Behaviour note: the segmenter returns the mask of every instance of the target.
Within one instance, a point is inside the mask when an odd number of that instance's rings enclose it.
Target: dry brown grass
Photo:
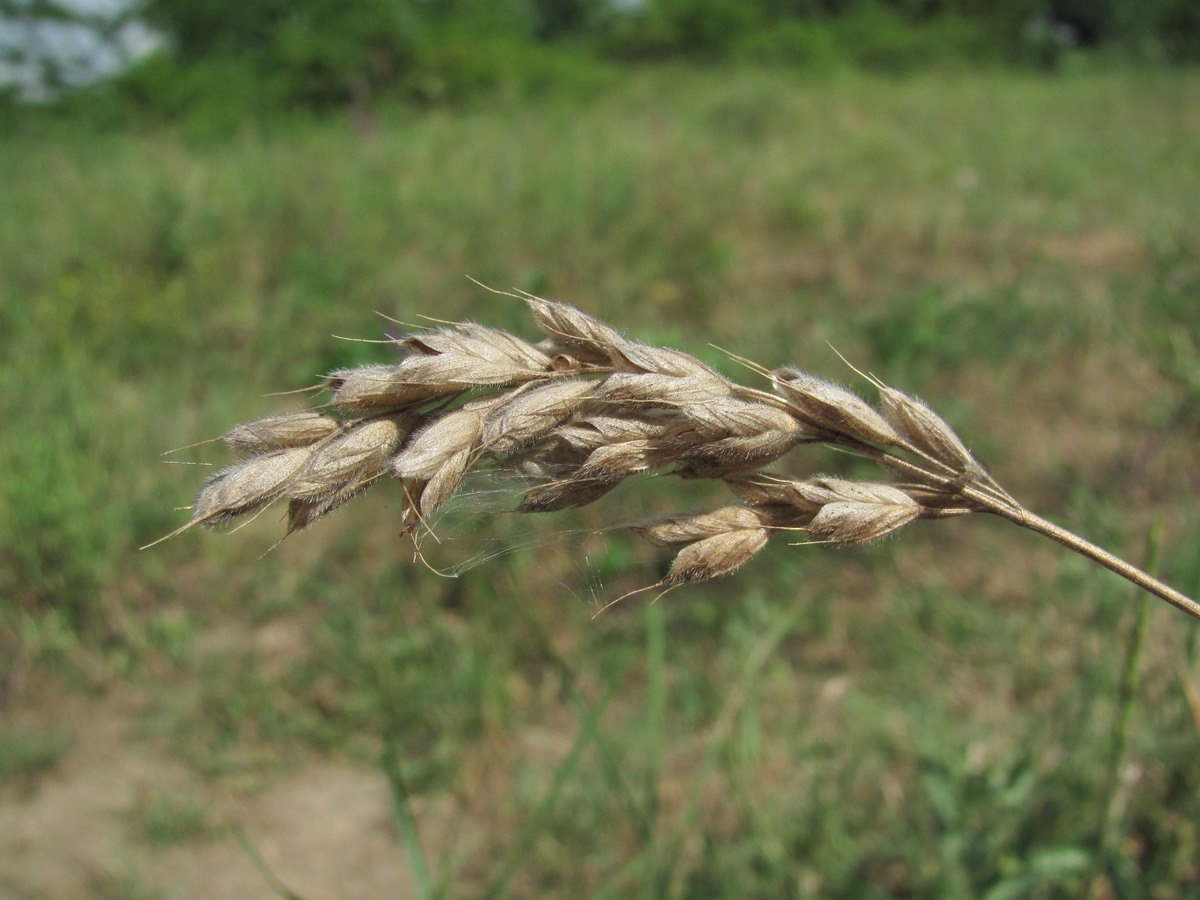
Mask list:
[[[458,493],[469,471],[487,471],[527,484],[517,512],[548,512],[590,504],[630,477],[655,472],[723,482],[734,496],[729,506],[623,524],[658,545],[676,548],[674,561],[657,587],[669,587],[728,575],[759,553],[773,535],[844,545],[878,539],[920,518],[944,518],[986,511],[1058,541],[1200,619],[1200,605],[1125,562],[1025,509],[986,472],[947,423],[926,404],[873,378],[880,400],[877,408],[849,388],[791,368],[755,369],[768,380],[774,392],[739,385],[687,353],[637,342],[566,303],[523,297],[546,338],[535,344],[496,329],[468,323],[416,332],[394,342],[405,355],[400,363],[337,370],[324,380],[330,397],[323,410],[270,417],[234,427],[223,439],[245,457],[212,477],[201,490],[187,525],[217,525],[286,498],[290,533],[308,526],[386,475],[404,482],[406,501],[404,531],[419,545],[431,516]],[[864,482],[821,476],[800,480],[767,469],[799,445],[826,444],[870,458],[892,474],[893,482]]]

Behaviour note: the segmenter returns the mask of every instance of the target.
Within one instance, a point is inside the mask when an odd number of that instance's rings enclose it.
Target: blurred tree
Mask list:
[[[598,28],[612,8],[612,4],[606,0],[531,0],[535,23],[535,35],[540,40],[553,40],[566,37],[574,37],[587,34]]]
[[[287,99],[315,106],[342,102],[405,82],[421,82],[428,74],[419,69],[434,60],[439,67],[452,57],[474,66],[464,49],[478,44],[481,58],[495,52],[495,41],[526,42],[555,39],[588,29],[608,0],[355,0],[245,0],[236,4],[221,0],[143,0],[139,13],[168,40],[180,66],[209,65],[214,60],[239,60],[276,84]]]
[[[0,0],[0,93],[23,99],[41,99],[54,96],[64,89],[90,82],[119,68],[131,55],[131,32],[138,30],[128,11],[114,6],[85,6],[60,0]]]
[[[1156,14],[1155,31],[1168,59],[1178,62],[1200,62],[1200,3],[1195,0],[1161,0],[1156,5]]]
[[[206,118],[236,120],[275,108],[349,106],[368,112],[374,96],[390,90],[429,102],[451,101],[498,89],[526,90],[584,75],[584,58],[560,53],[551,45],[562,44],[599,56],[652,60],[664,58],[793,60],[817,68],[843,63],[892,71],[914,69],[936,59],[966,60],[997,59],[1052,68],[1070,47],[1115,47],[1133,58],[1200,61],[1200,0],[355,0],[107,0],[0,0],[0,99],[48,96],[107,74],[129,61],[127,29],[136,26],[159,35],[164,51],[128,70],[113,93],[126,108],[173,116],[203,107]],[[77,53],[64,52],[68,43],[49,35],[85,35]]]
[[[234,4],[219,0],[146,0],[140,11],[143,18],[166,37],[181,66],[208,63],[215,59],[240,60],[285,85],[285,93],[295,99],[318,105],[348,99],[354,92],[391,83],[404,72],[424,23],[425,4],[408,0],[357,0],[352,4],[334,0],[256,0]]]

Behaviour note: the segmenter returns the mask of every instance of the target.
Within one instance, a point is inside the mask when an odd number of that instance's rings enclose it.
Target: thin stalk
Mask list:
[[[400,769],[399,758],[395,740],[389,737],[386,741],[383,756],[384,771],[391,787],[395,822],[407,856],[417,895],[424,900],[432,898],[434,893],[425,862],[417,824],[410,805],[410,794]]]
[[[271,890],[284,900],[304,900],[299,895],[289,889],[279,877],[269,867],[247,835],[241,828],[237,828],[234,832],[235,839],[254,867],[268,884]]]
[[[1069,531],[1021,507],[1012,508],[1006,505],[997,504],[985,510],[1054,540],[1073,551],[1104,566],[1134,584],[1199,620],[1200,616],[1200,604],[1133,565]]]
[[[1200,621],[1200,604],[1139,568],[1064,528],[1026,509],[1000,488],[966,482],[860,441],[843,437],[831,442],[868,457],[891,469],[928,484],[952,490],[979,511],[993,514],[1055,541],[1073,551],[1109,569],[1134,584]]]
[[[1149,617],[1148,602],[1138,594],[1134,599],[1136,607],[1118,687],[1118,701],[1108,764],[1109,782],[1107,794],[1102,803],[1098,823],[1096,872],[1093,879],[1092,896],[1098,896],[1112,862],[1120,836],[1121,770],[1127,753],[1129,733],[1139,681],[1141,656],[1144,646]],[[1146,568],[1152,571],[1157,567],[1162,529],[1157,522],[1147,535]]]

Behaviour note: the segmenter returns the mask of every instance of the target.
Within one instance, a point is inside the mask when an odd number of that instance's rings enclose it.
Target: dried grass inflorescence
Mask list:
[[[325,377],[329,400],[318,410],[266,418],[236,426],[223,437],[244,459],[218,472],[200,490],[189,526],[220,524],[286,499],[289,532],[305,528],[386,475],[404,483],[404,530],[418,539],[430,517],[459,491],[469,471],[483,470],[532,482],[517,506],[517,512],[546,512],[590,504],[632,476],[653,472],[724,482],[736,502],[719,508],[627,524],[632,531],[677,553],[661,586],[701,581],[728,574],[759,554],[774,533],[821,543],[850,544],[876,540],[916,520],[983,512],[997,514],[1067,545],[1200,618],[1200,606],[1127,564],[1024,509],[985,472],[950,426],[922,402],[873,378],[880,405],[874,406],[850,388],[789,367],[763,372],[773,392],[740,386],[689,354],[633,341],[567,303],[524,297],[545,338],[536,343],[482,325],[464,324],[416,332],[393,342],[404,355],[399,363],[338,370]],[[830,444],[872,459],[893,474],[895,482],[859,482],[824,476],[800,479],[767,470],[800,444]]]

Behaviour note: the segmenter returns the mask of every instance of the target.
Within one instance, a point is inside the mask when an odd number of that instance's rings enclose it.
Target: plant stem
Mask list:
[[[1200,620],[1200,604],[1136,567],[1098,546],[1020,506],[1014,507],[993,502],[986,502],[985,510],[1054,540],[1077,553],[1102,565],[1136,585]]]
[[[931,468],[926,464],[917,463],[852,438],[841,437],[830,442],[871,458],[891,469],[956,494],[978,510],[996,515],[1051,539],[1073,551],[1104,566],[1127,580],[1200,621],[1200,604],[1142,570],[1098,546],[1023,507],[999,487],[962,481]]]
[[[1121,777],[1121,769],[1127,753],[1129,732],[1139,680],[1140,662],[1147,630],[1149,603],[1139,593],[1132,598],[1136,606],[1118,689],[1118,701],[1108,765],[1109,783],[1107,794],[1100,809],[1095,868],[1090,896],[1099,896],[1106,884],[1106,876],[1113,864],[1116,849],[1120,839]],[[1162,526],[1156,522],[1147,535],[1146,570],[1153,573],[1158,563]]]

